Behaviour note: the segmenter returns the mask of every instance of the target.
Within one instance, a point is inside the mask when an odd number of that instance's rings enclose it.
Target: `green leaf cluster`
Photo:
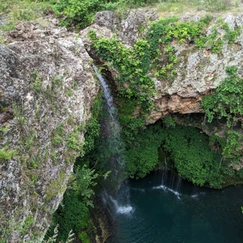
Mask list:
[[[85,129],[85,133],[84,138],[85,136],[85,141],[83,149],[84,149],[84,153],[87,154],[91,152],[95,149],[95,142],[98,137],[100,134],[100,120],[99,122],[100,117],[101,107],[102,101],[101,94],[98,94],[98,95],[92,106],[91,110],[92,114],[92,117],[91,117],[86,125]]]
[[[17,155],[17,151],[15,150],[9,149],[8,147],[4,147],[0,149],[0,162],[5,160],[9,160],[12,159],[12,158],[16,153]]]
[[[151,98],[153,94],[154,90],[154,84],[152,80],[148,75],[149,65],[150,65],[149,46],[148,41],[144,40],[138,40],[134,46],[128,49],[115,37],[109,38],[101,38],[93,40],[93,45],[96,50],[98,55],[104,59],[107,63],[118,71],[119,75],[117,78],[117,84],[119,95],[125,99],[133,99],[135,105],[139,105],[143,107],[143,110],[150,110],[152,105]]]
[[[226,31],[225,35],[223,37],[224,40],[228,41],[228,43],[233,44],[233,43],[240,34],[241,32],[241,28],[239,28],[239,27],[233,30],[230,29],[228,24],[227,23],[223,23],[221,27],[223,29]]]
[[[54,6],[54,10],[57,15],[57,16],[62,17],[62,24],[66,26],[74,26],[82,28],[84,28],[91,24],[94,18],[95,13],[99,11],[108,9],[111,10],[115,8],[119,5],[119,0],[111,2],[106,0],[81,0],[83,1],[77,0],[58,0]]]
[[[86,164],[82,166],[76,166],[74,174],[71,177],[69,183],[68,188],[64,195],[62,203],[54,214],[52,224],[49,229],[45,237],[46,238],[53,236],[55,227],[58,225],[58,234],[55,242],[66,242],[70,231],[72,230],[78,236],[79,234],[87,236],[85,232],[91,227],[90,212],[89,208],[93,206],[92,198],[94,195],[94,188],[97,184],[96,180],[99,176],[94,169],[90,169]]]
[[[54,214],[52,224],[49,229],[45,237],[47,239],[53,235],[55,227],[58,223],[58,234],[56,238],[56,242],[66,242],[69,233],[72,228],[74,232],[78,234],[84,230],[88,228],[90,221],[90,213],[88,208],[84,202],[82,200],[75,192],[76,191],[68,190],[64,193],[64,197],[62,203]]]
[[[216,89],[214,94],[205,96],[202,101],[202,105],[208,119],[208,122],[211,123],[214,118],[220,119],[225,118],[229,128],[233,127],[241,118],[243,114],[243,98],[242,94],[243,90],[243,80],[237,73],[237,68],[234,66],[225,68],[228,76],[218,88]]]
[[[174,160],[175,166],[180,176],[191,181],[195,184],[202,186],[209,183],[211,187],[220,187],[223,182],[223,166],[221,163],[221,155],[210,150],[208,137],[197,129],[192,127],[175,126],[174,128],[168,128],[163,131],[163,148],[166,152],[170,153],[172,159]]]
[[[132,178],[143,178],[147,174],[154,169],[158,162],[158,149],[161,144],[161,139],[163,131],[160,126],[156,125],[157,126],[150,126],[137,134],[134,140],[130,140],[129,144],[127,147],[125,155],[126,161],[126,168],[128,175]]]

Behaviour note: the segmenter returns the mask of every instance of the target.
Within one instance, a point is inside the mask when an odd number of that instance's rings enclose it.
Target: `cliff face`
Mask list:
[[[193,41],[187,41],[183,43],[178,43],[178,41],[173,41],[169,44],[174,50],[177,61],[175,68],[176,75],[172,82],[168,82],[164,79],[160,79],[151,73],[148,73],[154,81],[156,90],[156,95],[154,96],[155,110],[151,111],[150,117],[147,121],[147,124],[154,123],[162,117],[172,113],[176,113],[185,114],[202,112],[201,105],[201,100],[204,95],[210,93],[219,86],[226,76],[225,70],[227,66],[237,66],[240,76],[243,72],[243,34],[242,30],[243,24],[243,15],[240,13],[234,14],[228,13],[221,15],[215,15],[213,19],[207,28],[205,33],[206,38],[210,38],[215,30],[217,31],[217,36],[212,42],[208,41],[203,48],[198,48]],[[136,11],[132,10],[128,13],[125,19],[120,19],[111,12],[101,12],[96,15],[96,23],[85,30],[82,34],[86,36],[89,30],[96,30],[97,36],[111,37],[113,33],[117,35],[119,40],[129,48],[140,38],[144,37],[150,21],[159,19],[155,11],[151,9],[141,9]],[[226,33],[226,28],[219,24],[219,19],[232,31],[237,29],[241,29],[240,33],[233,42],[224,41]],[[205,13],[198,13],[194,15],[190,14],[184,14],[178,18],[182,21],[198,21]],[[223,42],[221,51],[212,51],[212,46],[219,40]],[[86,37],[85,41],[87,50],[92,52],[92,48],[90,48],[90,40]],[[114,69],[110,69],[115,81],[117,74]],[[161,45],[162,53],[164,47]]]
[[[1,225],[0,238],[5,242],[40,242],[49,226],[52,214],[60,203],[76,158],[82,149],[84,129],[86,123],[90,116],[90,109],[99,89],[99,85],[93,73],[90,63],[91,59],[85,50],[82,40],[76,35],[56,26],[54,21],[42,20],[42,24],[26,23],[21,23],[5,37],[7,45],[0,45],[0,167],[0,217]]]
[[[0,188],[0,203],[1,239],[10,242],[40,242],[48,228],[52,214],[60,203],[76,158],[82,150],[84,127],[90,116],[90,109],[99,89],[99,85],[95,78],[90,64],[92,60],[88,54],[95,55],[94,51],[91,47],[91,41],[87,36],[89,30],[95,29],[98,36],[110,37],[115,33],[128,49],[140,38],[144,37],[150,21],[155,20],[159,18],[153,9],[130,10],[126,18],[121,19],[113,13],[108,11],[97,14],[95,23],[80,33],[81,37],[56,26],[54,21],[47,23],[43,20],[41,25],[32,23],[20,23],[15,30],[6,35],[6,45],[0,45]],[[202,112],[201,102],[202,97],[217,88],[226,76],[225,67],[234,65],[238,67],[239,74],[243,75],[243,35],[242,31],[233,43],[223,43],[220,53],[214,53],[208,48],[197,48],[194,43],[185,43],[171,42],[177,61],[175,66],[177,74],[172,83],[160,79],[149,73],[155,84],[156,91],[153,99],[156,109],[152,110],[150,116],[147,120],[147,124],[151,124],[171,113],[185,114]],[[234,15],[229,13],[220,17],[232,29],[243,28],[243,14]],[[180,16],[180,20],[198,20],[203,14],[193,15],[186,15]],[[207,28],[206,35],[210,35],[217,24],[216,17]],[[222,37],[226,34],[224,29],[218,27],[218,36]],[[114,81],[118,75],[117,70],[110,68]]]

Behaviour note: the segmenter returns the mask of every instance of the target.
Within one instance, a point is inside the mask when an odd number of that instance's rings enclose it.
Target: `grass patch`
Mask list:
[[[201,11],[216,12],[221,12],[231,10],[236,10],[240,5],[240,1],[238,0],[233,1],[229,0],[204,0],[206,1],[198,0],[166,0],[168,1],[163,1],[159,3],[156,7],[158,13],[172,12],[177,13],[181,13],[186,11],[189,12]]]
[[[4,31],[8,31],[14,29],[16,24],[21,21],[32,21],[44,15],[44,14],[47,10],[52,9],[52,4],[48,1],[42,1],[20,0],[6,0],[0,2],[0,15],[4,16],[3,21],[2,19],[3,24],[1,25],[0,26],[0,30]]]
[[[5,148],[1,148],[0,151],[0,162],[5,161],[3,160],[8,160],[12,159],[12,158],[17,152],[16,150],[12,150],[7,148],[6,146]]]

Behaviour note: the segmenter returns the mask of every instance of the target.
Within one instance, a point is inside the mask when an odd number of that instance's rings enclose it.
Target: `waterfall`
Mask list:
[[[108,205],[110,210],[111,214],[128,214],[132,212],[133,210],[132,206],[129,205],[129,198],[130,192],[128,182],[126,182],[121,186],[123,180],[126,178],[125,173],[125,169],[124,148],[122,140],[120,136],[121,128],[119,123],[117,110],[114,103],[112,94],[110,89],[106,81],[103,77],[98,71],[98,69],[93,63],[93,68],[100,82],[103,91],[103,95],[108,113],[108,116],[105,120],[105,125],[104,125],[108,138],[108,146],[111,150],[110,153],[111,155],[107,164],[106,169],[110,171],[109,177],[107,179],[104,183],[104,191],[102,195],[103,202]]]
[[[164,185],[167,180],[168,172],[167,163],[166,156],[164,159],[164,168],[162,172],[162,185]]]
[[[177,176],[176,173],[170,171],[169,173],[168,168],[167,160],[166,156],[163,151],[161,147],[159,151],[160,153],[160,157],[162,157],[160,161],[162,164],[163,162],[163,168],[161,172],[160,173],[160,181],[159,179],[160,184],[152,187],[152,189],[162,190],[165,192],[169,192],[173,194],[179,199],[181,199],[181,195],[180,191],[181,183],[182,180],[181,177]]]

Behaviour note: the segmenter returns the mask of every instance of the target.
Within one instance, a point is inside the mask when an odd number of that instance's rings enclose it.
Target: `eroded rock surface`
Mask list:
[[[40,242],[49,226],[52,215],[61,201],[67,185],[67,181],[72,170],[75,159],[79,154],[79,150],[84,142],[83,132],[82,128],[90,117],[90,110],[92,102],[95,98],[99,89],[99,85],[90,65],[91,59],[85,49],[82,40],[73,33],[68,33],[65,28],[60,28],[55,25],[56,21],[51,20],[41,26],[34,23],[20,23],[15,30],[9,33],[6,38],[8,44],[0,46],[0,168],[0,204],[1,240],[8,242]]]
[[[226,77],[225,70],[227,66],[237,66],[239,74],[242,75],[243,71],[243,30],[233,43],[224,42],[222,49],[219,53],[214,53],[207,47],[199,49],[194,43],[179,44],[175,41],[170,44],[174,48],[177,61],[175,67],[177,75],[173,81],[169,82],[165,80],[160,80],[151,75],[151,77],[154,81],[156,89],[156,94],[154,98],[156,109],[151,112],[151,117],[147,120],[147,124],[151,124],[170,113],[178,113],[182,114],[193,113],[198,113],[202,112],[201,104],[201,100],[204,95],[214,91]],[[88,32],[92,29],[96,30],[97,36],[111,37],[113,33],[117,35],[119,40],[121,41],[129,48],[135,43],[138,38],[143,38],[150,21],[158,18],[153,9],[147,10],[140,9],[136,12],[132,11],[128,13],[127,17],[119,22],[118,18],[110,12],[103,12],[96,15],[96,23],[85,30],[82,33],[87,50],[90,51],[90,40],[86,37]],[[216,15],[206,30],[206,35],[209,36],[216,25],[220,38],[226,34],[225,30],[217,26],[217,19],[220,18],[223,22],[228,24],[231,31],[237,28],[243,28],[243,13],[228,13],[221,15]],[[206,13],[193,14],[188,13],[180,16],[181,21],[197,21]],[[110,69],[115,81],[117,73]]]

